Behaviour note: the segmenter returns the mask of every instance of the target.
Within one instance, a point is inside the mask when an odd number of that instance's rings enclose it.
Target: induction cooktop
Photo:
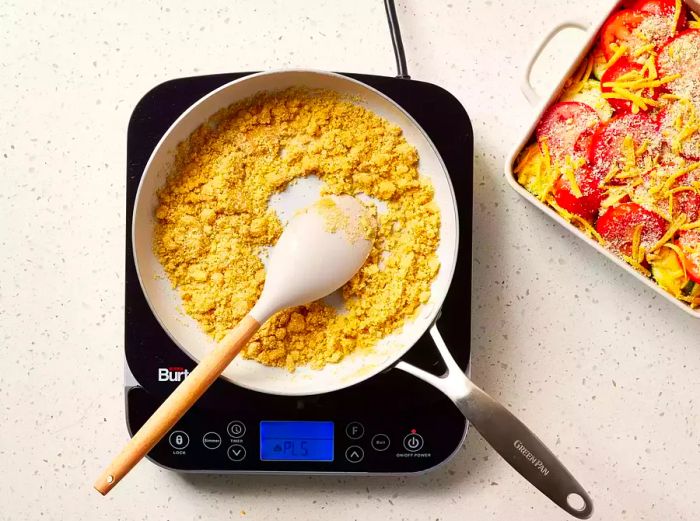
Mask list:
[[[306,473],[398,474],[424,472],[448,460],[463,443],[468,427],[466,419],[446,396],[430,385],[398,369],[393,367],[359,384],[331,393],[299,397],[270,395],[247,390],[220,378],[147,456],[154,462],[175,471],[227,473]],[[252,73],[248,71],[175,79],[156,86],[139,101],[131,116],[128,129],[126,183],[127,189],[125,299],[125,390],[127,427],[132,436],[196,364],[166,334],[149,308],[137,276],[131,241],[132,213],[138,184],[152,150],[172,123],[193,103],[218,87]],[[403,107],[425,130],[443,158],[452,181],[459,208],[459,226],[462,232],[455,274],[436,324],[461,370],[467,371],[470,358],[471,233],[472,215],[473,135],[469,116],[456,98],[440,86],[407,78],[402,49],[397,54],[400,75],[392,77],[358,74],[344,74],[374,87]],[[447,370],[427,332],[402,359],[439,376]],[[390,24],[396,50],[398,28]]]

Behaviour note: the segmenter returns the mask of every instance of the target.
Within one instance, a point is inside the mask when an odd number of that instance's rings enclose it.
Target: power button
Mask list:
[[[423,447],[424,443],[422,436],[414,432],[412,432],[405,436],[403,440],[403,444],[404,448],[410,452],[417,452]]]

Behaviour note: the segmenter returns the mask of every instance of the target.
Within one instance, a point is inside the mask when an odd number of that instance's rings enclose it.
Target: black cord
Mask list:
[[[394,0],[384,0],[388,22],[397,66],[397,78],[406,79],[410,79],[407,69],[405,54],[401,37],[400,29],[395,7]]]

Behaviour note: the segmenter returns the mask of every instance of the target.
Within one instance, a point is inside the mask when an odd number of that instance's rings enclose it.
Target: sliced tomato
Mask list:
[[[687,216],[687,221],[692,222],[697,221],[700,217],[700,196],[696,192],[688,191],[683,191],[674,194],[674,216],[684,214]]]
[[[626,57],[621,57],[604,73],[601,79],[601,91],[605,93],[612,92],[612,87],[606,85],[606,83],[613,82],[627,73],[634,71],[640,71],[644,68],[642,65],[633,61]],[[615,111],[622,112],[630,112],[632,105],[631,101],[625,99],[615,98],[609,98],[608,101]],[[642,96],[653,99],[658,99],[660,92],[656,89],[646,89],[642,92]]]
[[[673,195],[674,208],[673,213],[674,217],[682,214],[686,214],[686,222],[694,222],[700,219],[700,195],[696,191],[688,190],[677,192]],[[693,172],[679,177],[673,185],[673,187],[686,186],[691,186],[696,180],[700,180]]]
[[[639,11],[660,15],[673,15],[675,10],[675,0],[639,0],[630,7]]]
[[[684,252],[684,258],[681,260],[685,267],[688,277],[695,282],[700,284],[700,253],[695,253],[700,245],[700,231],[696,230],[680,231],[676,244]]]
[[[650,211],[635,203],[630,202],[609,208],[598,220],[596,224],[596,230],[606,240],[608,247],[617,253],[621,253],[629,256],[632,252],[632,246],[635,229],[642,223],[641,238],[641,245],[649,248],[663,237],[668,228],[667,222],[657,213]]]
[[[649,14],[635,9],[624,9],[613,14],[605,23],[601,31],[601,45],[607,61],[614,55],[615,51],[611,48],[611,44],[625,45],[627,42],[636,40],[636,36],[632,33],[644,20]]]
[[[676,0],[640,0],[632,6],[633,9],[654,15],[671,17],[672,19],[675,15],[676,5]],[[676,31],[680,31],[687,27],[687,10],[685,4],[681,3],[681,11],[675,29]]]
[[[588,128],[581,133],[577,139],[574,145],[574,157],[583,157],[588,159],[589,155],[589,152],[592,140],[598,125]]]
[[[666,84],[665,89],[670,92],[675,93],[683,97],[696,98],[700,95],[700,29],[689,29],[678,34],[663,45],[659,51],[656,60],[656,67],[661,77],[680,73],[681,77]]]
[[[599,181],[592,176],[589,167],[585,166],[577,170],[575,175],[577,184],[582,194],[581,198],[573,194],[569,181],[563,176],[558,179],[554,187],[554,197],[558,205],[570,212],[592,222],[597,215],[601,203],[604,198],[604,192],[599,186]]]
[[[587,129],[597,124],[600,120],[595,110],[585,103],[570,101],[557,103],[547,110],[538,124],[536,133],[539,144],[546,142],[552,156],[559,159],[573,154],[575,144],[581,133]]]
[[[660,144],[660,137],[658,129],[658,122],[647,114],[641,112],[637,114],[626,114],[614,117],[610,120],[599,125],[592,138],[589,150],[589,162],[592,168],[593,176],[599,179],[605,178],[613,167],[621,168],[623,160],[622,146],[627,135],[631,135],[636,148],[640,147],[643,142],[649,140],[646,154],[654,154]],[[642,164],[645,158],[641,157],[637,159]]]

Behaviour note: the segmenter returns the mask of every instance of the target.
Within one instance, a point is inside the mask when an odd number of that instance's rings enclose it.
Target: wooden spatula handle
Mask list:
[[[161,439],[191,407],[220,375],[260,327],[260,325],[255,319],[248,315],[233,329],[226,336],[211,353],[204,357],[198,365],[161,405],[132,438],[99,477],[93,487],[104,495],[110,491]]]

